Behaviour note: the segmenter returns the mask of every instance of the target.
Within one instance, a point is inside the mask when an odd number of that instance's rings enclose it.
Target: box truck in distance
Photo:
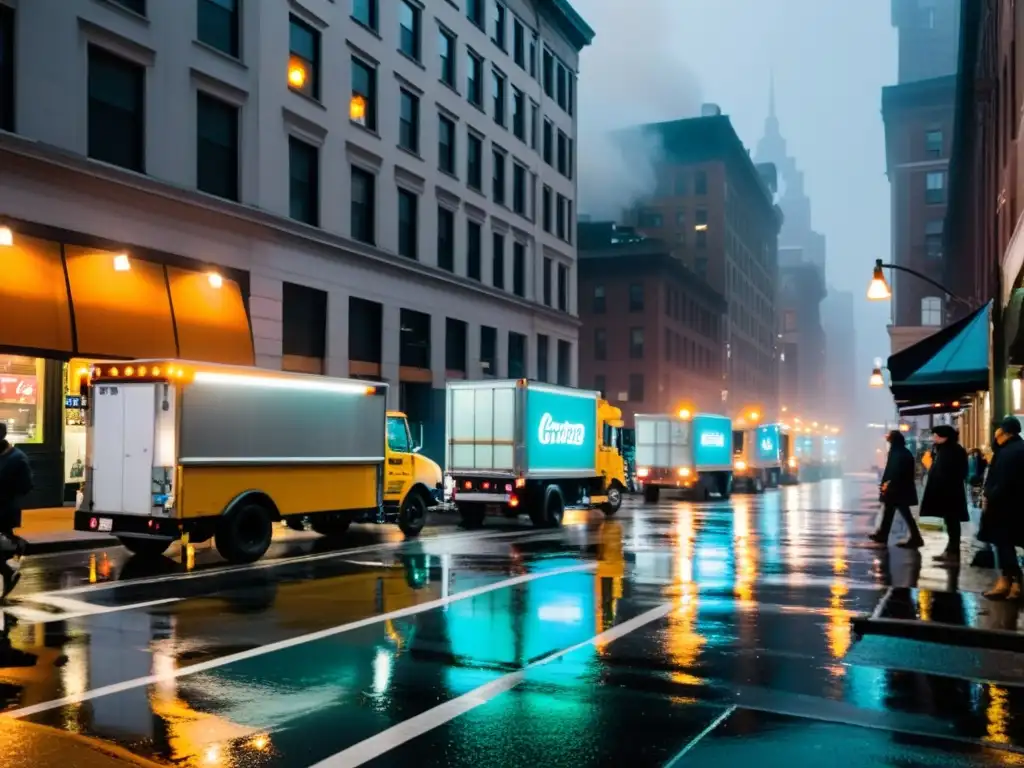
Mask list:
[[[448,382],[446,390],[446,467],[455,502],[465,528],[479,528],[489,510],[511,517],[527,514],[535,526],[560,526],[566,508],[599,507],[608,517],[618,512],[626,482],[621,451],[621,411],[602,400],[597,392],[540,383],[523,379]]]
[[[755,493],[762,493],[765,489],[778,487],[781,481],[785,458],[783,453],[781,424],[766,424],[733,431],[734,469],[734,490],[743,490]]]
[[[387,384],[170,360],[96,362],[89,377],[85,484],[81,503],[75,514],[75,530],[113,533],[133,554],[158,556],[175,540],[185,537],[194,544],[214,538],[218,551],[230,562],[253,562],[270,546],[273,522],[306,518],[316,533],[341,535],[352,522],[396,522],[406,536],[417,536],[443,490],[440,467],[413,449],[404,416],[386,413]]]
[[[699,498],[707,499],[711,493],[717,493],[724,499],[729,498],[732,488],[733,455],[732,448],[732,421],[727,417],[710,414],[689,415],[685,410],[679,415],[635,415],[637,477],[643,485],[644,500],[652,503],[658,501],[662,488],[696,492]]]

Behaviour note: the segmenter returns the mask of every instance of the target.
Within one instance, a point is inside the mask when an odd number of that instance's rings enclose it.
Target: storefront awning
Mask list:
[[[891,380],[891,391],[901,407],[905,405],[931,403],[943,403],[965,399],[972,393],[987,389],[989,370],[989,324],[990,304],[986,304],[969,315],[889,358],[888,364]]]
[[[0,346],[30,350],[51,350],[58,353],[71,353],[74,348],[70,308],[59,244],[28,237],[18,237],[14,245],[0,247],[0,299],[3,307],[3,316],[0,320]]]
[[[178,357],[188,360],[253,366],[255,358],[253,342],[247,313],[239,285],[225,277],[212,284],[209,275],[168,267],[167,271],[178,341]]]

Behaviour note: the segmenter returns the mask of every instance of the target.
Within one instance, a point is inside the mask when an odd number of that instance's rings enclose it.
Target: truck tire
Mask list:
[[[561,527],[564,519],[565,505],[561,490],[557,485],[549,485],[545,491],[543,505],[539,527],[545,527],[556,528]],[[538,521],[535,518],[534,525],[538,525]]]
[[[622,500],[622,488],[617,482],[613,482],[607,490],[607,495],[608,501],[600,506],[606,517],[610,517],[615,515],[621,506]]]
[[[273,530],[270,510],[264,505],[257,502],[249,502],[232,509],[219,520],[215,541],[218,552],[229,562],[239,564],[252,563],[262,557],[270,546]]]
[[[118,537],[120,543],[134,555],[142,557],[161,557],[170,545],[171,541],[164,539],[156,539],[129,537]]]
[[[329,514],[316,517],[310,518],[310,526],[313,531],[327,538],[336,538],[344,535],[347,531],[351,523],[350,519]]]
[[[413,538],[418,536],[426,523],[428,505],[420,492],[413,492],[408,495],[404,501],[399,512],[398,526],[406,538]]]
[[[657,503],[660,495],[660,489],[656,486],[651,486],[645,485],[643,488],[643,497],[645,502],[650,503]]]
[[[479,503],[457,503],[457,508],[460,515],[462,528],[469,530],[474,530],[482,527],[484,522],[486,509],[484,504]]]

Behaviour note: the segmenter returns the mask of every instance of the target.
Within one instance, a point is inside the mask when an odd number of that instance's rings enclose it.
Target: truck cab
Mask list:
[[[800,466],[795,446],[795,437],[787,425],[781,425],[779,442],[780,448],[780,465],[781,469],[779,481],[781,485],[794,485],[799,484]]]
[[[386,514],[390,515],[398,512],[403,502],[413,492],[431,507],[443,502],[443,475],[440,465],[420,453],[422,447],[414,443],[406,414],[398,411],[388,411],[386,415],[385,477],[383,499]]]
[[[602,504],[602,510],[613,515],[622,503],[622,494],[626,487],[626,477],[622,441],[624,423],[621,410],[601,398],[598,402],[598,423],[601,433],[596,460],[598,474],[602,478],[606,499]]]

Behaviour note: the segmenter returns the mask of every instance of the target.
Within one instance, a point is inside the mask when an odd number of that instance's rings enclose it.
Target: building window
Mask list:
[[[500,289],[504,289],[505,285],[505,242],[504,235],[495,231],[492,235],[492,283],[495,288]]]
[[[354,166],[351,169],[351,237],[357,241],[373,245],[375,241],[375,176],[370,172]]]
[[[633,402],[644,402],[644,376],[641,374],[630,374],[628,388],[628,401]]]
[[[455,215],[453,211],[440,205],[438,209],[437,238],[437,256],[439,268],[454,273],[455,235]]]
[[[456,66],[456,59],[457,51],[455,35],[441,28],[438,39],[441,76],[441,80],[450,87],[455,88],[457,75]]]
[[[925,132],[925,143],[926,153],[928,157],[935,158],[941,157],[943,150],[943,134],[941,130],[930,130]]]
[[[557,157],[556,169],[563,175],[568,176],[568,137],[560,130],[557,131]]]
[[[569,306],[569,267],[563,264],[558,264],[557,268],[558,272],[558,309],[564,312],[568,312]]]
[[[542,191],[542,222],[543,230],[548,233],[552,233],[552,219],[553,191],[551,187],[544,185]]]
[[[594,358],[598,361],[603,361],[607,360],[607,331],[603,328],[597,328],[594,332]]]
[[[439,138],[438,142],[439,164],[440,170],[453,175],[456,173],[456,127],[454,121],[442,115],[439,119]]]
[[[502,50],[506,50],[506,41],[507,37],[506,26],[506,20],[507,10],[504,5],[500,3],[495,3],[495,15],[492,39]]]
[[[420,9],[407,0],[401,0],[399,6],[399,48],[402,53],[416,61],[420,61],[421,49],[421,16]]]
[[[351,0],[352,6],[351,16],[359,23],[373,31],[378,31],[378,9],[379,0]]]
[[[204,192],[231,200],[238,200],[239,174],[238,151],[238,108],[200,91],[197,95],[197,188]]]
[[[419,151],[419,98],[404,89],[400,89],[400,121],[399,146],[417,155]]]
[[[707,195],[707,175],[705,171],[699,169],[694,176],[694,193],[698,196],[703,196]]]
[[[660,229],[663,225],[663,217],[660,212],[653,210],[641,210],[638,215],[638,223],[641,229]]]
[[[797,316],[795,310],[785,310],[783,313],[783,331],[788,333],[797,331]]]
[[[466,14],[468,19],[477,26],[484,29],[486,21],[486,4],[487,0],[466,0]]]
[[[549,378],[549,336],[542,334],[538,334],[537,339],[537,379],[543,382],[547,382]]]
[[[512,88],[513,95],[512,99],[513,113],[512,118],[514,135],[522,141],[526,142],[526,109],[525,94],[517,88]]]
[[[352,57],[351,85],[350,120],[372,131],[377,131],[377,92],[376,69],[358,58]]]
[[[664,360],[667,362],[671,362],[673,358],[674,339],[676,338],[670,328],[665,328],[664,337]]]
[[[508,378],[525,378],[527,374],[526,367],[526,336],[522,334],[510,331],[508,335]]]
[[[235,58],[240,58],[240,24],[238,0],[198,0],[197,37],[199,41]]]
[[[555,234],[560,239],[566,239],[566,199],[561,194],[557,194],[555,205]]]
[[[400,366],[426,369],[430,369],[430,315],[423,313],[403,308],[400,312],[400,338],[399,361]]]
[[[382,329],[383,309],[382,304],[353,296],[349,298],[348,325],[349,359],[355,361],[380,364],[382,359]]]
[[[939,297],[926,297],[921,300],[921,322],[922,326],[942,326],[942,299]]]
[[[290,218],[315,226],[319,226],[319,153],[317,148],[302,141],[293,136],[289,136],[289,188]]]
[[[116,56],[97,46],[90,45],[88,51],[88,156],[94,159],[139,172],[145,172],[145,76],[143,68]]]
[[[480,350],[479,361],[480,367],[484,376],[495,377],[499,376],[497,361],[497,332],[495,328],[490,326],[482,325],[480,329]]]
[[[553,302],[553,268],[554,270],[553,260],[549,257],[544,257],[543,262],[543,303],[547,306],[552,306]]]
[[[569,387],[571,384],[571,369],[572,347],[570,342],[563,340],[558,340],[556,349],[557,365],[557,385]]]
[[[708,212],[706,208],[697,208],[695,211],[695,222],[694,226],[695,234],[695,244],[697,248],[705,248],[707,244],[708,216]]]
[[[630,312],[642,312],[644,309],[644,291],[642,283],[631,283],[629,286],[629,293],[628,308]]]
[[[496,71],[492,71],[492,87],[493,109],[494,121],[505,128],[507,119],[506,110],[506,80],[504,76]]]
[[[467,98],[470,103],[480,108],[483,108],[483,60],[471,51],[467,53]]]
[[[513,241],[513,293],[520,297],[525,297],[526,293],[526,245],[517,241]]]
[[[644,328],[640,327],[630,328],[630,341],[629,354],[631,359],[643,359],[644,355]]]
[[[492,194],[494,201],[499,204],[505,205],[506,171],[506,157],[505,153],[499,150],[493,150],[493,161]]]
[[[14,110],[15,54],[14,31],[14,10],[6,5],[0,5],[0,130],[13,131],[15,127]]]
[[[927,257],[931,259],[938,259],[942,257],[943,251],[943,221],[940,219],[926,222],[925,239]]]
[[[398,254],[404,257],[415,260],[418,258],[418,199],[416,194],[408,190],[398,189]]]
[[[604,285],[595,285],[594,288],[592,306],[592,312],[595,314],[604,314],[606,311],[606,290]]]
[[[553,55],[549,50],[545,48],[543,54],[542,76],[544,93],[549,98],[554,98],[554,60]]]
[[[468,331],[466,322],[451,318],[446,318],[445,351],[445,362],[446,370],[466,373],[467,367],[467,347]]]
[[[482,140],[470,132],[467,137],[467,185],[472,188],[478,191],[482,191],[482,153],[483,147]]]
[[[944,203],[946,199],[945,190],[945,173],[941,172],[929,172],[926,177],[926,204],[939,204]]]
[[[474,280],[481,281],[482,277],[481,263],[482,261],[482,228],[480,223],[475,221],[469,220],[467,223],[467,277]]]
[[[317,100],[320,96],[320,34],[310,26],[292,14],[290,20],[290,44],[288,70],[288,84],[292,90]]]
[[[568,72],[562,63],[558,62],[556,66],[556,102],[563,110],[567,110],[567,86]]]
[[[530,108],[530,123],[529,127],[530,135],[529,143],[531,148],[536,150],[537,148],[539,117],[539,107],[535,102],[531,101]]]
[[[517,162],[513,162],[513,211],[518,214],[526,216],[527,169]]]
[[[603,398],[607,399],[607,394],[606,390],[607,386],[605,375],[597,374],[594,379],[594,387]]]
[[[282,370],[323,375],[326,355],[327,311],[328,295],[326,291],[285,281],[282,285]]]
[[[544,162],[553,166],[554,162],[554,130],[553,123],[545,118],[543,128],[543,133],[542,142],[543,140],[542,154]]]
[[[146,0],[111,0],[113,3],[144,17],[146,16]]]
[[[525,28],[521,22],[516,18],[513,22],[513,55],[515,63],[521,68],[525,70],[526,66]]]

